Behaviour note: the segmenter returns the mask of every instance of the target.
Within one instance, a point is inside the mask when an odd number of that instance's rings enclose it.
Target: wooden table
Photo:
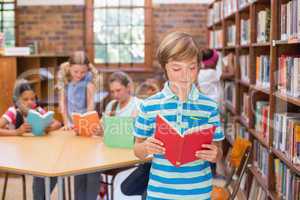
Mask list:
[[[132,150],[126,149],[120,149],[110,148],[105,146],[101,137],[91,137],[91,138],[75,136],[72,131],[55,131],[46,136],[38,137],[31,136],[17,137],[0,137],[0,171],[10,172],[17,174],[26,174],[45,178],[46,200],[50,200],[50,177],[58,177],[58,199],[63,200],[63,177],[89,173],[97,172],[109,169],[115,169],[121,167],[131,166],[135,164],[142,163],[134,155]]]

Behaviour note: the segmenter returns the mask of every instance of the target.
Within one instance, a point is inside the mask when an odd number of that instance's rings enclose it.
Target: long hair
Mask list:
[[[100,89],[100,84],[104,83],[103,82],[103,78],[98,71],[89,60],[85,52],[83,51],[77,51],[72,54],[67,62],[61,64],[60,67],[59,71],[57,75],[57,83],[56,87],[60,90],[64,89],[65,87],[72,79],[70,72],[70,68],[75,64],[81,65],[85,65],[88,67],[88,71],[92,74],[93,80],[92,78],[92,82],[95,86],[97,90]]]

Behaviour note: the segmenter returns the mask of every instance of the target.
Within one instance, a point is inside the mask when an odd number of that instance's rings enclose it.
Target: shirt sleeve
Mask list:
[[[134,136],[141,138],[146,138],[151,137],[154,133],[153,123],[150,118],[148,113],[146,112],[146,108],[143,102],[140,105],[139,112],[135,120],[134,127]]]
[[[10,107],[3,115],[2,117],[8,121],[10,123],[15,125],[16,123],[16,109],[12,107]]]
[[[213,141],[220,141],[224,139],[224,134],[221,128],[220,116],[218,108],[215,108],[211,113],[210,117],[209,118],[208,123],[214,125],[216,128],[215,133],[213,139]]]

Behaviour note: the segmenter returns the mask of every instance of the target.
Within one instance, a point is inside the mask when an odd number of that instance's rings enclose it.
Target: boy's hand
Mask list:
[[[196,152],[196,157],[198,157],[200,159],[215,163],[216,163],[218,159],[220,154],[219,151],[218,146],[217,146],[213,144],[203,144],[202,147],[206,149],[204,149]]]
[[[16,130],[16,134],[19,135],[23,135],[21,134],[25,133],[31,132],[31,125],[27,124],[29,123],[24,123],[17,129]]]
[[[73,129],[74,128],[67,126],[69,125],[64,125],[62,128],[63,131],[68,131]]]
[[[147,155],[156,154],[165,154],[165,148],[163,147],[163,143],[161,141],[151,137],[147,139],[143,142],[144,147],[145,147],[147,154]]]

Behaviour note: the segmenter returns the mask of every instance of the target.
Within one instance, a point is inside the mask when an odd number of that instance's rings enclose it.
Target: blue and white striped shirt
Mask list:
[[[167,81],[162,91],[144,101],[140,107],[140,112],[137,117],[135,122],[134,135],[139,138],[145,138],[154,136],[155,130],[155,124],[156,116],[159,114],[164,117],[183,134],[188,129],[206,124],[212,124],[217,126],[213,141],[220,141],[224,139],[223,133],[221,130],[218,107],[217,103],[200,93],[194,85],[191,90],[186,101],[184,102],[179,101],[178,97],[172,92]],[[210,195],[212,188],[212,176],[209,162],[203,160],[199,160],[177,167],[173,166],[163,155],[154,155],[151,168],[147,192],[147,200],[187,200],[203,200],[210,199]]]

